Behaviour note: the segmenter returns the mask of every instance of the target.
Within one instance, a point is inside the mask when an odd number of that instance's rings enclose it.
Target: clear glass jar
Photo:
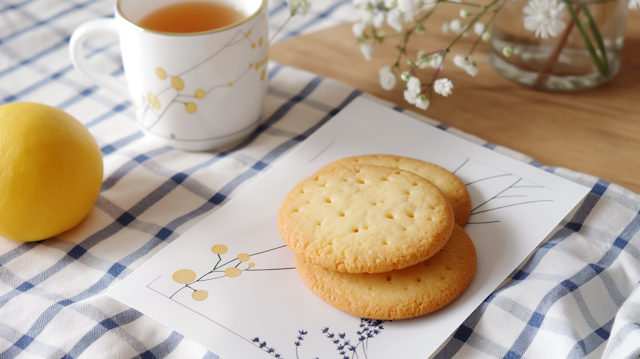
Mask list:
[[[503,76],[520,84],[543,90],[560,91],[575,91],[594,87],[609,81],[619,71],[621,53],[624,41],[624,33],[628,9],[626,0],[566,0],[508,0],[496,16],[493,28],[489,60],[494,69]]]

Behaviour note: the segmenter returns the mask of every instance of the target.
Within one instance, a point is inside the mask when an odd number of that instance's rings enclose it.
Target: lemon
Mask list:
[[[74,227],[86,217],[98,197],[103,175],[103,164],[100,150],[95,140],[85,126],[64,111],[46,105],[34,103],[12,103],[0,106],[0,236],[18,241],[27,242],[42,240],[57,235]]]

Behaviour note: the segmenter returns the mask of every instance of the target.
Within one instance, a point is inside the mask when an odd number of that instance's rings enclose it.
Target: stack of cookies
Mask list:
[[[461,294],[472,279],[476,266],[476,254],[474,245],[462,227],[469,217],[471,202],[465,186],[455,175],[433,164],[413,159],[384,155],[349,157],[328,165],[294,187],[282,203],[278,217],[278,227],[283,240],[295,254],[296,269],[304,282],[316,295],[335,307],[359,317],[388,320],[409,318],[426,314],[445,306]]]

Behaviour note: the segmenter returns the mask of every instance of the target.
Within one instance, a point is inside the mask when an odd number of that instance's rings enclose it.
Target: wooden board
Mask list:
[[[270,47],[270,60],[313,72],[321,76],[335,79],[456,128],[489,141],[523,153],[546,165],[563,167],[593,175],[640,193],[640,11],[631,11],[627,23],[626,36],[620,72],[612,81],[598,88],[574,93],[556,93],[536,91],[513,83],[497,74],[488,63],[488,44],[482,43],[476,51],[475,60],[481,73],[474,79],[452,64],[449,59],[443,76],[451,79],[454,84],[453,95],[446,98],[435,94],[428,111],[421,111],[403,100],[402,85],[399,81],[394,90],[385,92],[379,85],[378,68],[394,63],[397,56],[396,41],[389,39],[383,45],[375,47],[374,59],[367,61],[361,56],[349,23],[275,44]],[[442,35],[440,25],[456,16],[445,8],[443,12],[436,12],[430,20],[426,35],[413,37],[409,49],[414,58],[419,49],[430,51],[444,48],[454,39],[453,35]],[[452,55],[466,53],[475,39],[475,34],[461,40],[452,50]],[[433,75],[433,70],[423,70],[422,77],[426,83]]]

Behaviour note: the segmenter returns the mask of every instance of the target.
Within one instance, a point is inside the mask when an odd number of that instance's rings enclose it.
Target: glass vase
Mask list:
[[[489,59],[494,69],[503,76],[520,84],[541,90],[560,91],[575,91],[595,87],[612,79],[619,70],[621,54],[624,42],[624,33],[627,14],[627,0],[601,0],[597,1],[585,0],[507,0],[504,6],[496,16],[493,28]]]

